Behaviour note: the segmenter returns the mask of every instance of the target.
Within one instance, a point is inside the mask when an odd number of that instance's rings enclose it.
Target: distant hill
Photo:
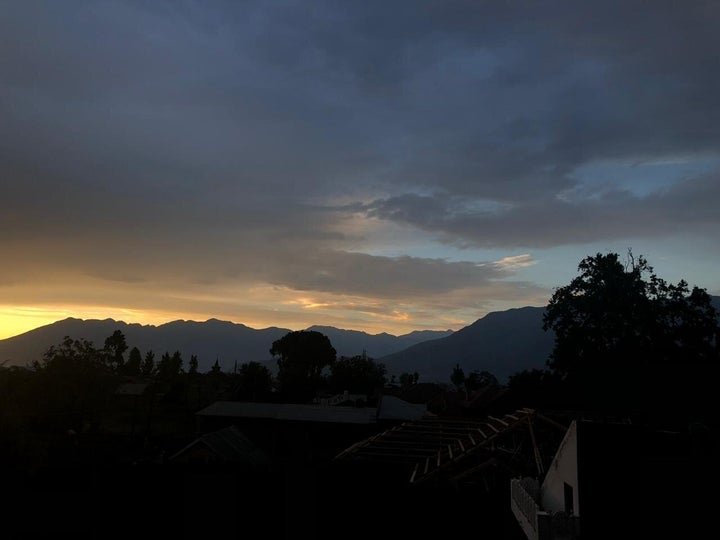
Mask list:
[[[544,332],[542,328],[543,307],[525,307],[489,314],[470,325],[446,337],[420,343],[402,351],[380,358],[391,374],[419,372],[421,381],[449,383],[453,367],[458,363],[467,374],[474,370],[487,370],[503,381],[511,374],[524,369],[543,368],[553,346],[554,336],[553,332]]]
[[[7,361],[5,365],[24,365],[40,358],[49,347],[60,343],[65,336],[90,340],[98,348],[103,346],[105,339],[118,329],[125,335],[129,348],[138,347],[143,355],[149,350],[154,350],[157,361],[164,352],[181,351],[186,367],[191,355],[198,355],[199,371],[208,371],[217,358],[224,371],[231,370],[236,362],[259,361],[274,369],[276,365],[269,352],[273,342],[288,333],[289,329],[278,328],[254,329],[244,325],[213,319],[204,322],[186,321],[176,321],[157,326],[125,323],[111,319],[99,320],[87,320],[68,318],[4,340],[0,340],[0,363]],[[374,335],[356,331],[317,326],[309,328],[323,333],[329,337],[339,356],[353,356],[365,353],[375,358],[396,352],[427,339],[448,336],[452,331],[429,331],[415,332],[398,337],[386,333]]]

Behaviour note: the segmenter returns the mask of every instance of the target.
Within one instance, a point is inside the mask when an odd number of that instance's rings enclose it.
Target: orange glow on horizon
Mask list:
[[[396,311],[379,317],[375,313],[366,313],[372,320],[347,320],[342,323],[337,320],[311,320],[300,315],[284,322],[258,320],[250,315],[246,320],[235,316],[217,315],[205,313],[183,313],[152,311],[104,306],[0,306],[0,340],[10,338],[70,317],[84,320],[95,319],[103,320],[108,318],[124,322],[158,326],[175,320],[189,320],[202,322],[212,318],[243,324],[255,329],[262,329],[274,326],[294,330],[300,330],[314,325],[333,326],[342,329],[364,331],[371,334],[386,332],[396,335],[401,335],[412,331],[425,329],[422,324],[413,325],[412,318],[406,313]],[[450,328],[457,330],[465,325],[456,321],[448,321],[447,328],[433,328],[441,331]],[[312,311],[318,306],[300,301],[302,310]]]
[[[143,311],[120,308],[93,306],[0,306],[0,339],[10,338],[49,324],[68,318],[89,319],[112,319],[132,323],[137,323],[145,325],[157,325],[184,318],[181,314],[153,313]]]

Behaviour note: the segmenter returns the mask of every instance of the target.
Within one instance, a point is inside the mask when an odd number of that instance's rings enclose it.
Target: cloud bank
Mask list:
[[[168,312],[226,313],[238,320],[300,319],[310,310],[335,323],[374,324],[373,313],[407,313],[407,327],[438,327],[451,320],[469,323],[490,306],[543,302],[550,289],[533,281],[543,251],[572,246],[577,263],[591,243],[637,239],[704,238],[704,256],[719,260],[720,215],[715,204],[720,191],[720,8],[716,2],[605,2],[601,3],[333,2],[115,2],[10,2],[0,20],[0,112],[0,248],[4,254],[0,280],[4,302],[26,305],[70,302],[155,310],[146,300],[165,298]],[[390,255],[382,251],[399,229],[406,233]]]

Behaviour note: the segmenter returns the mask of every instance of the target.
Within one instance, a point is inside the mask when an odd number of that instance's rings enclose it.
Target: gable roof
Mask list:
[[[243,463],[253,466],[263,466],[269,464],[270,459],[235,426],[230,426],[220,430],[202,435],[170,457],[170,461],[175,461],[195,448],[201,446],[212,452],[219,462],[234,463]]]

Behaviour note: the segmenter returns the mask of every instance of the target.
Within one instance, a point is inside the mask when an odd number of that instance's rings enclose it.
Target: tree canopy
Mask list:
[[[97,350],[90,341],[83,339],[72,339],[66,336],[60,344],[52,346],[45,352],[41,361],[33,362],[33,369],[37,377],[36,408],[42,418],[56,422],[58,426],[80,428],[84,421],[91,421],[96,419],[116,381],[104,350]]]
[[[342,357],[335,362],[331,367],[330,385],[333,390],[337,392],[342,392],[346,390],[351,393],[362,393],[368,395],[373,394],[384,386],[386,379],[386,369],[384,364],[377,362],[363,354],[351,357]]]
[[[104,352],[106,356],[108,364],[113,367],[112,369],[119,372],[122,371],[124,363],[124,353],[128,348],[124,334],[121,330],[115,330],[113,334],[106,339],[104,345]]]
[[[553,330],[557,336],[549,365],[558,372],[569,373],[596,364],[616,361],[649,364],[684,362],[698,363],[717,360],[717,344],[718,332],[717,315],[705,290],[694,287],[690,290],[685,280],[673,285],[656,276],[652,268],[642,256],[635,260],[630,254],[628,264],[624,266],[616,253],[598,254],[582,260],[579,266],[580,275],[572,280],[570,284],[555,291],[544,314],[544,328]]]
[[[272,391],[272,375],[269,369],[259,362],[252,361],[241,364],[236,379],[236,385],[233,391],[233,399],[239,400],[260,401],[266,400],[270,395]]]
[[[277,358],[278,368],[278,380],[281,392],[292,399],[303,400],[311,398],[321,383],[323,369],[332,365],[336,359],[336,352],[327,336],[317,331],[294,331],[287,334],[282,338],[273,342],[270,353]]]
[[[128,360],[124,366],[123,371],[126,375],[136,376],[141,374],[142,358],[141,352],[137,347],[133,347],[130,351],[129,355]]]
[[[455,385],[457,390],[460,390],[463,386],[465,382],[466,378],[464,371],[459,364],[456,364],[450,377],[451,382]]]
[[[162,380],[170,380],[175,378],[184,372],[182,368],[183,364],[182,356],[180,351],[175,351],[172,356],[167,351],[162,356],[160,361],[157,365],[156,369],[158,378]]]
[[[696,384],[688,374],[698,366],[717,366],[719,329],[716,312],[706,291],[697,287],[690,288],[684,279],[673,285],[658,277],[643,256],[636,258],[630,252],[624,264],[616,253],[598,254],[582,259],[578,268],[580,274],[566,286],[558,288],[552,296],[544,316],[544,329],[555,331],[555,344],[548,365],[562,379],[571,382],[577,397],[597,403],[614,402],[620,406],[645,407],[669,402],[668,395],[688,395],[692,393],[690,386]]]

